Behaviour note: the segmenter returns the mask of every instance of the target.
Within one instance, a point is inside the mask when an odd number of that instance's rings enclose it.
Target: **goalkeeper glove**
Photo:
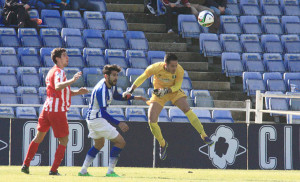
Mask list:
[[[124,93],[123,91],[122,97],[127,100],[129,100],[132,95],[132,93],[135,91],[131,88],[129,89],[127,89]]]
[[[164,95],[168,94],[168,88],[158,88],[160,89],[155,89],[153,90],[153,94],[154,94],[159,97],[163,97]]]

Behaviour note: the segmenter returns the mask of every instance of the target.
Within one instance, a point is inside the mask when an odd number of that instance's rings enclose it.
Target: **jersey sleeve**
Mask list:
[[[184,71],[182,67],[180,65],[180,67],[177,73],[176,74],[175,83],[171,88],[172,92],[174,92],[178,91],[181,87],[183,81]]]
[[[56,70],[54,73],[54,88],[56,84],[62,82],[63,82],[64,75],[64,71],[62,70]]]
[[[107,107],[106,98],[105,100],[106,96],[105,93],[106,95],[105,89],[101,88],[98,88],[96,91],[96,97],[98,104],[100,108],[103,107]]]
[[[158,68],[157,64],[153,64],[149,66],[148,66],[144,73],[145,73],[145,74],[148,78],[151,77],[151,76],[156,74],[158,69]]]

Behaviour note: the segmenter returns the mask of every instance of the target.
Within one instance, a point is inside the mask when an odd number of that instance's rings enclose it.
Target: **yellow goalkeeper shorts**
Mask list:
[[[187,97],[185,93],[180,89],[176,92],[171,93],[164,95],[166,96],[160,97],[159,97],[154,94],[152,94],[152,96],[150,100],[148,101],[147,102],[148,105],[150,105],[150,103],[154,103],[155,102],[159,103],[163,108],[165,104],[165,103],[169,101],[173,102],[172,103],[172,104],[176,104],[174,103],[179,99],[183,97]]]

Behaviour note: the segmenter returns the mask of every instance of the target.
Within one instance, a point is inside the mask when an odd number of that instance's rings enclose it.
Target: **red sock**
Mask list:
[[[61,162],[63,159],[65,154],[66,146],[60,145],[59,144],[55,154],[55,159],[51,169],[52,172],[57,172],[58,167],[60,166]]]
[[[32,141],[29,146],[27,154],[23,164],[24,164],[29,167],[30,165],[30,163],[32,159],[35,155],[38,149],[39,143],[34,143],[36,142]]]

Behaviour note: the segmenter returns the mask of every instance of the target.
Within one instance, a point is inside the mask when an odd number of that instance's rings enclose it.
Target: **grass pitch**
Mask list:
[[[30,167],[30,176],[20,172],[21,166],[0,166],[0,182],[66,182],[118,182],[177,182],[175,181],[183,182],[210,181],[227,182],[231,182],[235,181],[240,182],[257,182],[266,181],[270,182],[285,181],[300,181],[300,171],[292,170],[288,171],[262,170],[230,170],[208,169],[188,169],[166,168],[127,168],[117,167],[115,172],[123,177],[120,178],[113,178],[105,177],[105,175],[107,168],[103,167],[91,167],[88,169],[89,173],[93,175],[93,177],[82,177],[76,176],[80,170],[80,167],[60,167],[59,171],[62,176],[49,176],[48,173],[51,167]]]

